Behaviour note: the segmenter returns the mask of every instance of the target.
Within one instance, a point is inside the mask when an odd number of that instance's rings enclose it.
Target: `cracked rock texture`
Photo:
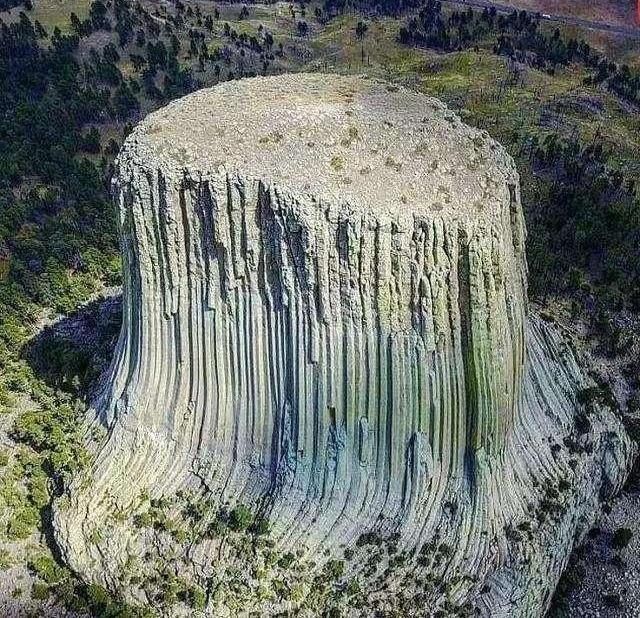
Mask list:
[[[527,310],[525,236],[517,173],[509,155],[485,133],[467,127],[438,100],[363,78],[304,74],[228,82],[183,98],[150,115],[129,136],[117,160],[113,190],[120,217],[125,285],[123,326],[115,357],[94,408],[109,434],[98,450],[89,483],[78,483],[56,509],[55,526],[64,558],[84,577],[118,589],[127,555],[137,546],[136,532],[113,515],[132,509],[141,494],[170,495],[184,488],[204,492],[215,501],[247,504],[267,515],[278,548],[301,548],[317,556],[337,556],[364,532],[397,533],[408,556],[435,538],[452,549],[435,568],[450,586],[447,599],[472,605],[484,616],[541,616],[572,547],[596,516],[599,501],[623,481],[632,448],[619,422],[608,408],[592,405],[589,430],[574,440],[590,448],[566,447],[582,409],[576,394],[590,384],[567,343],[548,325]],[[560,479],[565,483],[553,516],[535,519]],[[426,614],[441,601],[437,591],[414,612]],[[210,614],[230,613],[222,600]]]

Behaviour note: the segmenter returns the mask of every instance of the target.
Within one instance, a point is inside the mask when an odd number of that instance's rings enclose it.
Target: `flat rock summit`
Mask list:
[[[423,215],[441,211],[442,216],[483,220],[502,215],[500,191],[492,184],[499,175],[513,174],[513,163],[487,135],[467,127],[439,101],[394,86],[350,78],[308,74],[228,82],[177,101],[146,118],[126,148],[132,163],[145,167],[152,161],[168,175],[184,176],[184,169],[212,174],[225,170],[237,170],[246,179],[277,183],[278,189],[350,209],[354,216],[396,215],[400,213]]]
[[[518,175],[511,157],[487,133],[470,128],[440,102],[409,90],[361,77],[314,73],[234,80],[185,97],[146,117],[128,137],[117,160],[112,192],[119,212],[125,285],[122,330],[112,364],[94,404],[96,421],[107,429],[97,443],[90,478],[78,480],[55,506],[54,528],[64,560],[83,578],[155,607],[163,615],[194,615],[178,604],[162,605],[157,594],[168,578],[178,578],[189,595],[199,589],[201,615],[471,616],[522,617],[543,615],[572,548],[593,523],[600,504],[622,484],[633,448],[619,420],[601,398],[578,357],[558,331],[528,308],[525,236]]]

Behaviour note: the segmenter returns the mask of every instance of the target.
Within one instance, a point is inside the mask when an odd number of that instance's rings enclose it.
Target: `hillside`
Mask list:
[[[585,2],[581,0],[514,0],[506,3],[522,9],[556,15],[565,15],[622,26],[638,25],[637,3],[632,0],[608,0],[601,2]]]

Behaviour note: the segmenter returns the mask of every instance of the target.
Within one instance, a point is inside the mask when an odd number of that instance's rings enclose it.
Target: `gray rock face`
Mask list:
[[[149,116],[129,136],[118,159],[113,191],[120,215],[125,281],[124,321],[115,359],[95,408],[109,432],[97,455],[90,483],[78,483],[56,511],[57,536],[68,563],[85,577],[135,593],[133,584],[123,584],[122,566],[142,542],[120,514],[134,511],[142,495],[163,496],[187,489],[204,492],[215,503],[244,503],[260,509],[269,519],[277,548],[302,548],[320,564],[355,543],[362,533],[396,534],[408,557],[428,545],[451,548],[435,565],[415,564],[414,573],[433,572],[451,585],[424,598],[414,615],[427,614],[446,603],[476,607],[485,616],[540,616],[574,542],[596,514],[599,494],[613,491],[622,482],[632,447],[614,415],[597,403],[590,407],[589,430],[576,434],[575,417],[583,413],[576,395],[590,383],[567,345],[549,326],[527,312],[523,222],[518,177],[511,158],[485,133],[467,127],[440,103],[422,95],[360,78],[323,75],[292,75],[231,82],[190,95]],[[210,599],[207,610],[212,616],[236,612],[229,598]],[[264,614],[283,610],[281,604],[252,602],[250,609]],[[214,559],[215,540],[201,543],[200,555]]]

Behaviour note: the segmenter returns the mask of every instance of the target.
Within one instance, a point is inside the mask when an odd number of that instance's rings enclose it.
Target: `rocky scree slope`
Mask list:
[[[333,595],[330,600],[349,615],[363,615],[408,601],[411,615],[478,613],[493,616],[541,616],[572,547],[597,515],[599,500],[617,490],[624,478],[633,449],[619,421],[601,401],[584,402],[592,385],[565,341],[526,307],[525,234],[517,174],[510,156],[484,132],[468,128],[438,100],[364,78],[313,73],[233,81],[187,96],[148,116],[129,136],[119,156],[113,186],[120,217],[125,283],[123,327],[114,359],[95,404],[96,417],[108,430],[88,479],[81,479],[57,505],[54,525],[63,556],[80,575],[145,602],[143,556],[163,542],[161,531],[136,529],[131,519],[166,496],[197,495],[206,500],[205,521],[220,509],[243,503],[270,525],[270,547],[306,559],[311,574],[339,560],[334,592],[354,579],[367,595]],[[268,562],[252,572],[245,559],[241,600],[235,586],[210,584],[230,557],[222,539],[210,533],[192,541],[181,557],[181,575],[206,591],[200,609],[209,615],[268,614],[302,608],[317,612],[328,597],[313,596],[313,580],[298,580],[300,595],[264,594],[260,579],[269,581]],[[345,558],[372,539],[392,539],[394,550],[374,564]],[[401,577],[393,570],[395,551],[402,555]]]

